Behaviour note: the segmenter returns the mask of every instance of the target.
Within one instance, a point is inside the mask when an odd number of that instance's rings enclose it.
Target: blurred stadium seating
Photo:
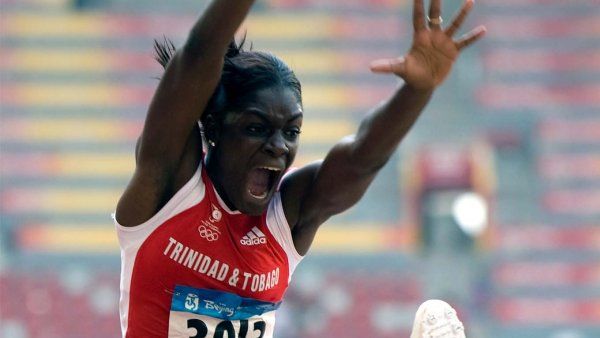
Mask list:
[[[447,84],[441,88],[414,130],[359,205],[324,225],[311,254],[299,268],[279,317],[278,338],[313,337],[407,337],[416,306],[426,298],[441,297],[456,305],[471,337],[600,337],[600,55],[600,4],[595,1],[529,0],[486,0],[479,2],[467,25],[485,24],[489,31],[486,39],[464,54]],[[207,1],[134,1],[0,0],[0,139],[1,143],[0,174],[0,337],[118,337],[119,251],[109,216],[132,171],[134,146],[147,106],[162,71],[151,55],[152,39],[166,36],[181,44],[190,25]],[[338,138],[351,133],[367,110],[393,91],[397,80],[368,74],[368,62],[377,57],[397,55],[407,48],[410,41],[410,1],[406,0],[262,0],[244,26],[255,48],[273,51],[294,67],[302,82],[306,116],[297,166],[321,157]],[[442,260],[442,275],[431,274],[441,262],[428,256],[421,243],[421,220],[412,192],[419,176],[415,160],[425,147],[442,143],[460,149],[484,143],[492,160],[479,185],[489,186],[490,229],[478,240],[471,258],[452,254]],[[458,7],[459,0],[445,1],[446,13]],[[479,155],[473,158],[477,166],[486,161]],[[463,289],[454,293],[453,282]]]

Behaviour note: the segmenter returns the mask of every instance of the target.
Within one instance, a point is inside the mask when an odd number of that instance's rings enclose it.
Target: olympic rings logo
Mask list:
[[[220,235],[216,232],[210,229],[205,227],[204,225],[200,225],[198,228],[198,231],[201,237],[206,239],[209,241],[213,241],[218,240],[219,236]]]

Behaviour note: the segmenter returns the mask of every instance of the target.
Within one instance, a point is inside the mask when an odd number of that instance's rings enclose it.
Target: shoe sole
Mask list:
[[[462,323],[458,318],[455,310],[446,302],[439,300],[429,300],[420,305],[416,313],[411,338],[465,338],[464,327]]]

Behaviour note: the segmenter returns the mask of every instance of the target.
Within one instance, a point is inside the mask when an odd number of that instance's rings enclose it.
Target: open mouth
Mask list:
[[[271,167],[260,167],[254,169],[250,171],[249,175],[248,190],[249,194],[254,198],[259,199],[265,199],[273,188],[275,184],[281,170],[277,168]]]

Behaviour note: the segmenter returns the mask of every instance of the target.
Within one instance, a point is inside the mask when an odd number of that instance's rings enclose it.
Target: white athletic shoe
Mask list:
[[[416,313],[412,331],[411,338],[465,338],[464,327],[462,323],[458,318],[455,310],[446,302],[439,300],[428,300],[421,304]]]

